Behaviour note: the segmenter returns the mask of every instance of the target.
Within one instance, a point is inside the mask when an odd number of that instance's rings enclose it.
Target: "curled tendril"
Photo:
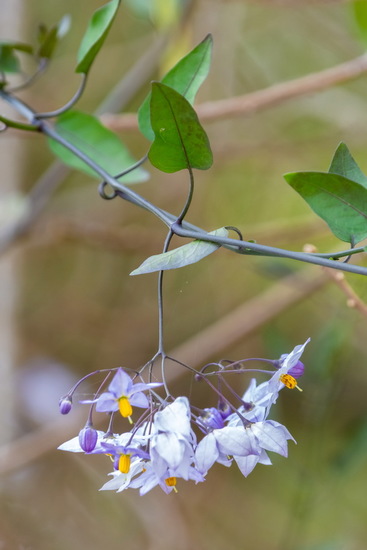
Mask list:
[[[211,366],[214,370],[210,371],[210,374],[217,373],[218,371],[214,369],[222,370],[225,367],[219,363],[215,362],[211,362],[203,366],[196,376],[195,375],[196,380],[199,380],[206,376],[206,372]]]
[[[234,232],[238,234],[239,238],[242,242],[243,239],[243,236],[241,232],[237,227],[233,226],[225,226],[225,229],[234,231]]]
[[[108,184],[106,181],[104,181],[100,183],[98,189],[99,195],[105,200],[111,200],[115,198],[118,194],[116,190],[112,188],[112,192],[111,194],[107,194],[105,191],[105,189]]]

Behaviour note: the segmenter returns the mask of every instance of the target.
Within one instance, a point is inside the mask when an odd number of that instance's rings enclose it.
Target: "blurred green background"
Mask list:
[[[283,391],[272,416],[287,426],[299,444],[290,444],[288,460],[274,455],[274,467],[258,466],[246,480],[236,468],[213,467],[204,484],[179,483],[179,493],[167,496],[157,489],[142,498],[134,491],[120,493],[98,492],[112,466],[104,457],[76,456],[54,450],[83,426],[82,407],[59,419],[57,401],[77,379],[95,369],[123,366],[137,369],[157,351],[156,275],[128,276],[149,255],[160,251],[166,231],[153,217],[118,199],[108,202],[99,198],[96,182],[73,172],[62,183],[27,236],[2,257],[1,270],[11,270],[0,291],[3,301],[14,296],[1,321],[11,328],[14,346],[0,366],[9,401],[1,405],[4,428],[0,504],[0,548],[26,550],[91,549],[103,547],[156,550],[209,550],[261,548],[265,550],[362,550],[367,547],[366,453],[367,449],[365,317],[346,305],[346,297],[318,268],[275,259],[241,257],[222,250],[197,264],[165,275],[165,347],[197,368],[204,362],[222,358],[277,357],[312,337],[303,359],[307,368],[301,383],[303,393]],[[124,1],[110,35],[93,68],[86,91],[77,108],[93,112],[109,92],[162,35],[167,34],[166,45],[151,63],[150,74],[130,77],[135,92],[125,105],[125,111],[136,111],[154,79],[211,32],[215,41],[211,73],[198,95],[198,103],[240,95],[342,63],[363,53],[349,2],[199,0],[187,1]],[[327,170],[337,144],[344,140],[363,170],[367,173],[367,79],[363,78],[285,103],[250,116],[205,123],[215,158],[213,169],[196,173],[196,192],[188,220],[209,230],[226,225],[237,225],[247,239],[298,251],[310,241],[322,251],[343,248],[282,178],[283,173],[295,170]],[[91,13],[103,2],[92,0],[53,2],[20,0],[14,24],[15,38],[34,40],[38,23],[52,24],[69,12],[73,24],[47,74],[21,96],[37,110],[55,109],[69,99],[76,88],[75,53]],[[14,185],[27,192],[54,160],[42,136],[10,133],[0,136],[0,148],[8,138],[15,149],[1,161],[18,167]],[[187,174],[166,175],[149,168],[152,178],[135,189],[167,211],[180,212],[187,190]],[[174,393],[191,392],[200,406],[215,406],[215,398],[201,384],[192,388],[191,379],[171,372]],[[120,131],[120,136],[137,158],[146,152],[148,142],[134,131]],[[366,281],[362,276],[346,276],[363,300],[367,300]],[[239,391],[245,389],[250,377],[231,379]],[[205,338],[208,328],[221,321],[215,339]],[[1,19],[11,9],[11,1],[0,0]],[[9,181],[4,177],[2,196],[9,190]],[[4,38],[13,38],[11,25],[7,26]]]

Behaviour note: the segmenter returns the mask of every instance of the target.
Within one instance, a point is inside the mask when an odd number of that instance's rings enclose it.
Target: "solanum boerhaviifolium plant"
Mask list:
[[[235,463],[246,477],[257,464],[271,465],[269,451],[287,456],[289,440],[294,439],[285,426],[268,418],[282,388],[299,389],[298,380],[305,370],[301,358],[308,341],[276,359],[259,359],[270,367],[260,370],[246,367],[258,359],[213,362],[197,370],[166,354],[164,342],[164,325],[162,292],[164,271],[179,268],[199,261],[223,246],[236,253],[285,257],[367,275],[365,268],[334,261],[365,249],[353,247],[367,236],[367,179],[343,143],[337,149],[328,172],[297,172],[285,175],[285,179],[329,226],[336,237],[351,244],[353,249],[331,254],[308,254],[278,249],[243,240],[239,230],[229,226],[207,232],[187,222],[186,218],[194,193],[194,171],[210,169],[213,159],[208,137],[198,118],[193,105],[196,93],[209,73],[213,38],[207,36],[158,82],[154,82],[138,113],[139,128],[148,141],[147,148],[140,160],[135,161],[119,138],[92,115],[72,109],[84,90],[87,75],[107,36],[120,5],[119,0],[111,0],[93,14],[79,48],[75,70],[82,75],[82,83],[74,98],[61,108],[49,113],[36,113],[15,96],[5,77],[19,70],[18,51],[33,56],[39,63],[39,71],[44,70],[67,26],[65,20],[49,30],[41,29],[38,49],[17,43],[2,44],[0,51],[0,68],[3,74],[0,96],[27,118],[27,125],[2,118],[3,124],[26,130],[36,130],[47,136],[52,151],[67,165],[102,180],[99,191],[104,198],[123,198],[157,216],[167,227],[167,235],[161,253],[146,259],[131,275],[158,272],[158,351],[137,371],[125,366],[105,369],[86,375],[60,400],[60,413],[69,414],[81,383],[90,377],[104,375],[99,390],[83,403],[90,407],[86,422],[78,436],[60,446],[62,450],[92,454],[106,454],[113,458],[112,479],[103,486],[104,490],[139,489],[141,495],[159,485],[166,493],[176,491],[177,479],[203,482],[212,465],[218,462],[226,466]],[[141,166],[147,159],[157,169],[169,174],[186,169],[188,176],[188,195],[179,215],[169,214],[147,200],[126,185],[146,181],[150,173]],[[191,403],[187,396],[176,396],[171,393],[165,374],[167,368],[185,368],[195,380],[204,382],[213,390],[214,400],[209,403]],[[227,374],[261,372],[269,377],[259,385],[254,377],[243,395],[238,395],[233,388],[223,393]],[[95,412],[109,415],[105,430],[96,431],[93,421]],[[116,414],[126,419],[126,431],[118,434],[112,425]],[[190,238],[191,242],[170,250],[170,245],[174,235]],[[153,378],[153,366],[160,364],[161,379]],[[236,238],[229,238],[230,231],[237,232]],[[108,185],[113,193],[105,192]]]

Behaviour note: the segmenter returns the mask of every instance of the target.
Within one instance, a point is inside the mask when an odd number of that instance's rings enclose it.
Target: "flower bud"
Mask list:
[[[96,430],[92,427],[90,425],[86,425],[79,433],[79,442],[81,449],[87,453],[91,452],[95,449],[97,442],[98,438],[98,434]]]
[[[207,428],[212,429],[220,429],[224,427],[223,419],[220,412],[216,408],[212,407],[213,408],[207,408],[203,410],[203,412],[199,418],[201,424]]]
[[[304,364],[300,361],[299,361],[290,369],[289,369],[288,373],[296,379],[300,377],[304,374]]]
[[[68,395],[63,397],[59,400],[59,409],[61,414],[64,415],[68,414],[70,411],[72,407],[72,401],[71,396]]]

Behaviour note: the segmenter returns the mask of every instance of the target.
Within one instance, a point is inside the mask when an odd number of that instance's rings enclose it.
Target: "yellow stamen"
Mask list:
[[[130,455],[126,454],[122,454],[119,458],[119,468],[118,468],[121,473],[125,473],[126,474],[129,472],[130,468],[131,459]]]
[[[131,419],[129,417],[131,416],[132,412],[132,407],[127,396],[123,396],[118,399],[119,410],[121,414],[124,418],[129,418],[130,423],[132,423]]]
[[[178,492],[176,487],[177,479],[176,477],[170,477],[165,479],[165,483],[166,483],[168,487],[172,487],[175,493],[177,493]]]
[[[299,391],[303,391],[297,384],[297,380],[292,376],[288,374],[282,374],[279,378],[279,379],[284,385],[290,389],[294,389],[295,388],[299,390]]]

